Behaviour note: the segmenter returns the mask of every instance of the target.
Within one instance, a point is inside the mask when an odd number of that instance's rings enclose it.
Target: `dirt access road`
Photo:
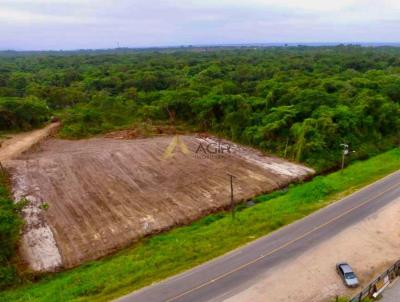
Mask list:
[[[50,135],[56,132],[59,127],[59,123],[52,123],[41,129],[35,130],[28,132],[21,133],[8,135],[4,139],[0,139],[0,161],[1,163],[16,157],[28,150]]]
[[[125,140],[102,138],[73,141],[50,139],[42,143],[36,151],[27,153],[9,162],[7,167],[11,172],[14,197],[17,201],[26,197],[30,202],[24,213],[26,223],[21,244],[21,253],[31,269],[38,271],[49,271],[76,266],[85,261],[95,259],[118,250],[147,235],[163,231],[178,225],[187,224],[203,216],[229,206],[230,197],[228,172],[236,176],[234,188],[236,201],[249,199],[256,195],[283,187],[296,180],[304,178],[314,173],[312,169],[276,158],[267,156],[255,150],[210,137],[204,138],[186,135],[178,137],[166,136],[143,139]]]

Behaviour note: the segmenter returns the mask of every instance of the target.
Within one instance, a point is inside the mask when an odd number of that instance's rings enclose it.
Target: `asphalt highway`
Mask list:
[[[351,195],[300,220],[220,257],[180,274],[132,293],[117,300],[119,302],[198,302],[209,301],[216,302],[221,301],[245,289],[260,275],[282,262],[305,253],[317,245],[372,214],[389,203],[400,197],[400,170]]]

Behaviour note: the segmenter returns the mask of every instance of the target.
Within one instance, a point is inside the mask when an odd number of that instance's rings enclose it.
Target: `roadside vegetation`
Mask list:
[[[169,124],[184,123],[200,131],[208,131],[289,159],[307,163],[318,171],[324,171],[337,167],[340,161],[341,143],[350,144],[354,159],[363,159],[389,149],[398,144],[400,125],[400,49],[393,47],[379,47],[338,46],[334,47],[296,47],[253,49],[210,49],[136,52],[128,50],[112,51],[52,52],[17,54],[0,51],[0,98],[15,98],[15,106],[34,101],[42,109],[34,111],[33,117],[42,120],[41,112],[46,112],[44,104],[64,122],[60,135],[65,138],[82,138],[118,129],[131,128],[138,124],[155,122]],[[13,111],[0,100],[0,129],[17,127],[22,128],[38,122],[28,115],[22,122],[14,121]]]
[[[255,198],[256,203],[253,207],[238,206],[234,221],[229,213],[219,213],[205,217],[188,226],[177,228],[168,232],[144,239],[131,247],[112,256],[88,263],[72,270],[44,276],[36,282],[0,292],[0,301],[14,302],[39,301],[107,301],[192,267],[223,254],[305,216],[400,168],[400,149],[394,149],[370,159],[353,163],[342,171],[316,177],[310,182],[291,186],[287,189]]]
[[[348,302],[349,300],[349,298],[345,297],[337,297],[333,299],[332,298],[331,302]]]
[[[10,193],[8,189],[8,180],[7,175],[0,165],[0,290],[1,290],[8,286],[16,284],[19,280],[16,269],[13,262],[14,260],[16,244],[19,236],[19,231],[22,224],[22,220],[19,216],[19,207],[14,203],[10,197]]]

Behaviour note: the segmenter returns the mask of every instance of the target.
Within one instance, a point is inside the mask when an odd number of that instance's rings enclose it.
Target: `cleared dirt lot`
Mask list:
[[[303,178],[313,173],[311,169],[275,158],[267,157],[256,151],[211,138],[200,138],[192,136],[171,137],[167,136],[147,139],[125,140],[103,138],[75,141],[51,139],[43,142],[38,150],[8,162],[7,166],[11,171],[14,196],[17,201],[25,197],[31,202],[23,212],[27,222],[21,244],[21,252],[30,267],[35,270],[44,271],[75,266],[84,261],[101,257],[130,244],[143,236],[162,231],[177,225],[186,224],[214,211],[229,206],[230,197],[228,172],[235,175],[235,197],[237,201],[249,199],[255,195],[282,187],[295,180]]]

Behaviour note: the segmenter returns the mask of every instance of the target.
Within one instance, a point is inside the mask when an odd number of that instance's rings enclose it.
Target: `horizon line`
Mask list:
[[[66,49],[68,48],[60,49],[16,49],[8,48],[0,49],[0,52],[66,52],[89,51],[99,51],[122,50],[139,50],[162,49],[196,48],[203,48],[208,47],[212,48],[223,47],[257,47],[264,48],[277,46],[283,47],[287,46],[291,47],[296,46],[308,46],[312,47],[325,46],[338,46],[342,45],[351,46],[400,46],[400,42],[359,41],[337,41],[335,42],[266,42],[244,43],[221,43],[199,44],[183,44],[169,45],[147,46],[121,46],[105,48],[76,48]]]

